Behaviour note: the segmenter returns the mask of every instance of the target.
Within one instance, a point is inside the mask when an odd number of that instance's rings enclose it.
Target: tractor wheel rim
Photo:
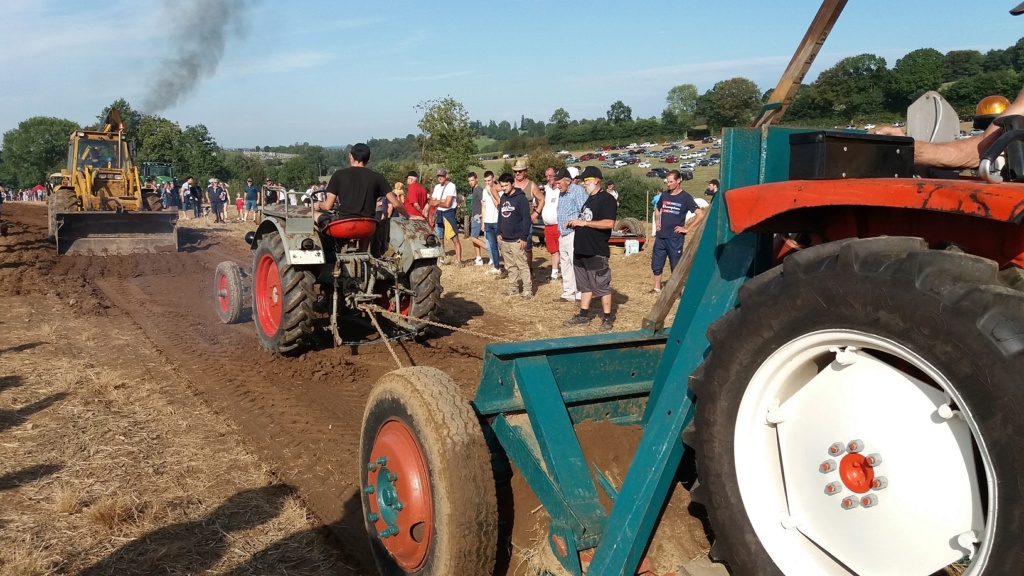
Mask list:
[[[219,308],[222,313],[228,313],[230,305],[229,286],[227,276],[224,274],[219,274],[217,278],[216,289],[217,287],[217,300]]]
[[[406,317],[410,316],[412,306],[413,298],[406,294],[400,295],[397,300],[398,305],[390,292],[380,296],[380,306],[390,312],[393,312]]]
[[[741,399],[734,435],[735,473],[745,512],[767,552],[784,573],[859,574],[886,572],[925,576],[969,556],[968,575],[982,573],[989,557],[996,486],[992,463],[976,423],[947,378],[934,366],[899,343],[871,334],[847,330],[829,330],[802,335],[778,348],[755,372]],[[937,481],[936,466],[942,466],[941,481]]]
[[[376,531],[376,536],[401,568],[406,572],[415,572],[424,566],[431,544],[433,527],[433,507],[428,467],[421,447],[410,428],[402,420],[390,419],[380,427],[372,448],[364,493],[368,500],[368,520]]]
[[[273,257],[265,253],[258,262],[254,292],[257,311],[257,319],[264,334],[271,336],[275,335],[281,326],[283,311],[282,285],[277,264]]]

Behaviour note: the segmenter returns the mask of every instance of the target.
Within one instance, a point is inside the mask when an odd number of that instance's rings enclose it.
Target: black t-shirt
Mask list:
[[[336,195],[336,199],[333,205],[333,209],[341,218],[352,217],[374,217],[376,200],[391,191],[391,187],[382,175],[370,169],[363,167],[349,167],[335,172],[332,176],[326,189],[327,193]]]
[[[699,208],[692,197],[684,191],[680,190],[677,194],[673,195],[667,192],[660,196],[657,206],[661,213],[660,220],[660,229],[657,233],[658,238],[669,238],[673,236],[683,236],[674,231],[674,226],[681,226],[685,224],[686,215],[690,212],[696,212]]]
[[[579,256],[610,256],[608,241],[611,235],[611,229],[598,229],[587,227],[575,227],[574,246],[575,254]],[[616,220],[617,215],[617,203],[614,197],[604,190],[588,197],[581,210],[579,218],[585,221]]]

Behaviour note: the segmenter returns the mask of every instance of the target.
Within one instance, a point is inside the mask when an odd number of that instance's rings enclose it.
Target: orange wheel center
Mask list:
[[[849,453],[841,459],[839,466],[839,475],[846,488],[856,493],[862,494],[869,491],[875,476],[874,470],[868,463],[866,457],[858,453]]]

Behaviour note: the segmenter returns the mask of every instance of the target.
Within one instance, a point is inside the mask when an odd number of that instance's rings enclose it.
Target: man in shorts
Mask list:
[[[332,176],[326,188],[326,199],[313,203],[313,217],[318,227],[322,230],[331,222],[338,219],[361,217],[370,219],[374,216],[377,199],[383,197],[403,216],[407,216],[407,212],[394,194],[390,185],[383,175],[365,167],[370,158],[370,149],[365,143],[359,143],[353,146],[349,154],[350,167],[338,170]]]
[[[441,168],[436,171],[437,182],[432,193],[428,205],[435,208],[435,228],[442,247],[442,256],[438,264],[443,264],[445,260],[445,222],[449,224],[454,235],[452,239],[455,253],[456,267],[461,268],[462,264],[461,244],[458,235],[459,228],[455,214],[458,205],[456,185],[449,181],[447,169]]]
[[[259,187],[254,184],[253,178],[249,177],[244,188],[244,208],[242,216],[242,220],[243,222],[247,221],[250,213],[254,222],[255,222],[259,189]]]
[[[614,198],[601,187],[602,173],[597,167],[589,166],[580,174],[588,197],[581,210],[579,217],[568,221],[565,226],[574,229],[574,273],[578,290],[581,294],[580,307],[577,314],[562,324],[566,326],[584,325],[590,322],[589,308],[593,298],[600,298],[603,314],[600,330],[609,332],[615,323],[612,314],[611,275],[609,263],[610,250],[608,244],[617,216],[617,204]]]

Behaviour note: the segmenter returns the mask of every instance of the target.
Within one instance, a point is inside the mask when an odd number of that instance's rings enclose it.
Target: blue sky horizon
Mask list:
[[[416,104],[448,95],[463,103],[472,119],[517,122],[522,115],[546,122],[554,110],[563,106],[573,119],[602,117],[614,101],[623,100],[637,117],[660,116],[668,89],[682,83],[695,84],[701,94],[719,81],[741,75],[754,81],[763,92],[774,86],[819,6],[817,0],[661,4],[654,8],[603,1],[585,4],[528,0],[480,4],[459,0],[436,4],[391,0],[357,5],[317,0],[291,4],[270,0],[111,0],[98,9],[94,3],[67,3],[56,0],[4,0],[6,28],[0,61],[0,134],[33,116],[52,116],[90,124],[112,101],[123,97],[137,110],[156,113],[183,126],[204,123],[221,146],[231,148],[302,143],[337,146],[375,138],[393,138],[418,133]],[[968,7],[954,0],[920,3],[856,0],[848,4],[808,76],[809,81],[844,57],[868,52],[883,57],[890,68],[906,53],[925,46],[939,50],[1008,48],[1024,35],[1024,18],[1007,14],[1016,2],[981,1]]]

